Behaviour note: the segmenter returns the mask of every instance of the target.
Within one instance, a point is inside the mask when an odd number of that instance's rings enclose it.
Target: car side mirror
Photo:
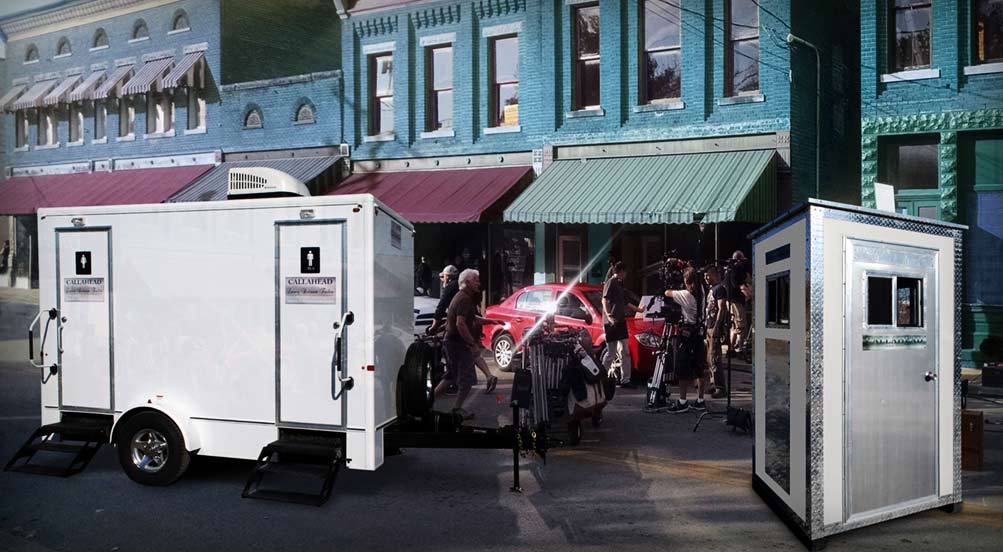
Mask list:
[[[593,324],[594,320],[592,315],[588,311],[583,309],[583,313],[584,317],[583,318],[586,324],[590,325]]]

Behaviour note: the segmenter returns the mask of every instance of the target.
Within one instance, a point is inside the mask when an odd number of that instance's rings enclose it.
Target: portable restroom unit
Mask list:
[[[811,549],[827,536],[937,507],[952,511],[962,501],[960,454],[960,309],[963,226],[811,199],[755,232],[752,236],[755,283],[755,415],[754,488]]]

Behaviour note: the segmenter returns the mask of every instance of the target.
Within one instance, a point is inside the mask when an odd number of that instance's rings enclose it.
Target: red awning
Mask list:
[[[0,183],[0,215],[33,215],[38,208],[159,203],[164,201],[214,166],[212,164],[191,166],[126,170],[119,171],[14,177]]]
[[[530,166],[492,168],[361,173],[353,175],[327,194],[336,195],[370,193],[408,220],[414,223],[465,222],[480,222],[484,212],[494,207],[505,208],[495,205],[533,170]]]

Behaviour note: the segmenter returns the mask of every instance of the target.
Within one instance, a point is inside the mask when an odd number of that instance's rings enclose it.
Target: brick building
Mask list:
[[[946,0],[937,2],[896,0],[891,2],[861,3],[861,102],[862,106],[861,167],[861,195],[863,205],[874,207],[874,182],[894,185],[897,209],[905,213],[966,224],[965,277],[963,292],[963,363],[971,366],[983,358],[978,348],[988,335],[1003,335],[1003,287],[998,276],[1003,267],[1003,43],[1003,3],[990,0]]]
[[[612,237],[614,254],[636,268],[634,286],[645,292],[656,261],[669,249],[706,259],[743,244],[747,223],[765,222],[780,209],[813,195],[856,203],[858,117],[855,36],[859,5],[848,1],[809,6],[784,0],[681,2],[659,0],[416,2],[360,0],[343,3],[342,55],[345,80],[345,138],[352,147],[353,182],[369,182],[376,191],[388,174],[469,168],[469,185],[477,186],[476,167],[532,166],[538,177],[504,211],[504,222],[482,243],[508,243],[505,232],[535,247],[533,271],[538,282],[576,279],[588,258],[602,259],[584,278],[596,282],[605,271],[603,251]],[[789,32],[818,46],[821,62],[821,143],[816,151],[816,61],[813,50],[785,42]],[[824,175],[816,193],[816,152]],[[435,69],[447,64],[452,72],[444,79]],[[446,96],[448,117],[442,117],[441,97]]]

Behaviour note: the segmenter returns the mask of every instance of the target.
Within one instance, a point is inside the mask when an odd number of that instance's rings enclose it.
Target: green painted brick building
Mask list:
[[[974,367],[988,358],[979,348],[989,335],[1003,336],[1003,198],[1003,4],[990,0],[895,0],[861,3],[861,198],[864,206],[875,207],[875,182],[894,185],[897,209],[904,213],[967,224],[963,290],[963,364]]]

